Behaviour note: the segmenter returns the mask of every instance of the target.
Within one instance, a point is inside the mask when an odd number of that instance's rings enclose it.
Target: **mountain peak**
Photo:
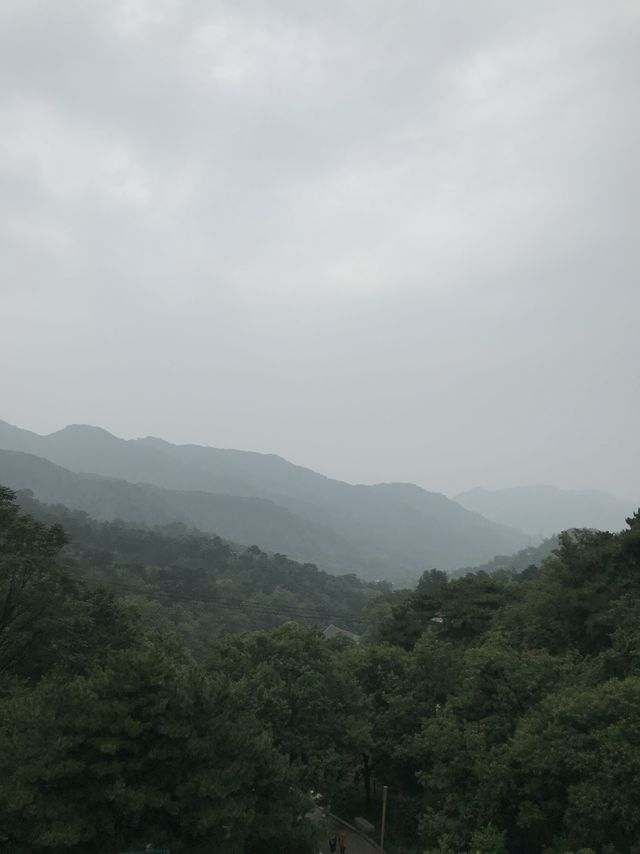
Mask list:
[[[47,438],[53,438],[59,436],[70,436],[75,438],[79,436],[108,438],[119,442],[124,440],[120,439],[102,427],[87,424],[75,423],[66,426],[59,430],[49,434]]]

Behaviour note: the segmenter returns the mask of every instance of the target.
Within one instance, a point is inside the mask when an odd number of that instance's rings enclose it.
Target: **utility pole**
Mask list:
[[[388,793],[388,786],[384,785],[383,788],[382,813],[381,827],[380,846],[380,850],[381,854],[384,854],[384,844],[386,824],[387,799]]]

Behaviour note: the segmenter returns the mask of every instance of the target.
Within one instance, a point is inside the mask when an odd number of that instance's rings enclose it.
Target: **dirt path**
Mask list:
[[[370,844],[369,842],[354,831],[343,825],[339,822],[335,822],[329,826],[334,827],[339,830],[343,829],[347,831],[346,854],[379,854],[379,848]],[[330,850],[328,840],[323,840],[319,847],[320,854],[329,854]]]

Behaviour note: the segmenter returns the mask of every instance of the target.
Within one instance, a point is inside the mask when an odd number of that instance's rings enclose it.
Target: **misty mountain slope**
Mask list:
[[[88,472],[136,483],[147,483],[174,490],[206,492],[248,498],[264,499],[290,511],[297,518],[331,532],[338,542],[349,544],[354,569],[365,564],[373,575],[382,572],[389,578],[416,574],[433,566],[446,569],[490,559],[497,553],[511,553],[526,544],[528,538],[520,532],[491,522],[439,494],[429,492],[411,484],[353,485],[337,481],[272,455],[188,445],[177,446],[156,438],[122,440],[99,428],[75,425],[44,437],[0,422],[0,447],[36,454],[75,472]],[[327,565],[322,548],[303,558]],[[265,548],[270,547],[256,536],[248,538]],[[301,560],[304,556],[288,547],[288,553]]]
[[[324,566],[331,569],[347,566],[364,573],[366,568],[356,550],[332,532],[297,517],[289,511],[266,500],[208,493],[167,490],[153,485],[139,484],[99,476],[74,473],[34,455],[0,450],[0,483],[17,490],[30,489],[39,501],[49,504],[62,504],[74,510],[83,510],[98,521],[111,521],[118,518],[138,524],[153,526],[179,522],[245,545],[256,544],[269,551],[285,553],[307,561],[312,554],[321,554]]]
[[[455,500],[463,506],[499,523],[514,526],[536,538],[550,536],[566,529],[586,527],[604,530],[618,531],[625,528],[625,519],[632,514],[640,503],[640,497],[635,505],[630,501],[625,501],[603,492],[562,490],[550,485],[532,485],[491,491],[479,488],[455,496]]]

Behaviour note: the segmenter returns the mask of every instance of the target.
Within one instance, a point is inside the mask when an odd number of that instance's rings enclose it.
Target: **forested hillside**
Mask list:
[[[0,854],[640,854],[640,285],[640,0],[485,0],[330,0],[0,0],[0,720]]]
[[[397,593],[375,606],[378,617],[371,646],[355,654],[373,702],[371,764],[397,795],[396,819],[406,840],[421,840],[417,850],[534,853],[544,852],[638,852],[640,816],[633,802],[640,779],[640,631],[637,608],[640,591],[640,513],[629,519],[627,531],[617,534],[584,530],[562,533],[556,553],[541,564],[540,571],[519,575],[475,573],[450,582],[440,573],[426,573],[415,593]]]
[[[538,567],[542,561],[551,556],[560,543],[558,535],[548,538],[536,546],[530,546],[511,555],[497,555],[491,560],[477,566],[461,568],[452,573],[453,577],[463,576],[471,572],[482,572],[490,574],[512,575],[521,573],[532,567]]]
[[[487,854],[627,854],[638,850],[640,815],[636,806],[640,774],[640,630],[636,613],[640,592],[640,512],[620,534],[579,530],[560,535],[557,551],[533,573],[476,573],[454,580],[435,570],[424,574],[416,590],[384,593],[346,579],[332,581],[313,570],[253,552],[255,566],[220,540],[199,537],[180,528],[163,532],[134,531],[118,525],[99,525],[78,514],[21,500],[46,522],[21,514],[10,492],[0,491],[0,771],[0,848],[8,853],[105,854],[154,842],[179,854],[315,853],[319,832],[306,816],[312,788],[339,814],[379,819],[381,784],[390,786],[387,851],[438,854],[477,851]],[[353,602],[372,600],[361,646],[344,639],[330,641],[294,620],[268,631],[197,632],[197,646],[184,621],[158,619],[163,600],[181,605],[196,573],[226,564],[215,579],[238,572],[254,587],[264,573],[269,588],[278,574],[328,598],[352,587]],[[58,519],[70,529],[71,545],[66,540]]]
[[[63,530],[20,515],[9,491],[0,488],[0,738],[0,850],[9,854],[113,852],[146,846],[151,840],[178,853],[256,854],[275,849],[286,852],[310,850],[312,834],[301,817],[309,803],[301,773],[254,710],[251,684],[234,681],[219,667],[197,665],[177,636],[154,629],[134,604],[75,580],[58,564],[57,555],[65,540]],[[321,667],[328,652],[321,646],[316,666]]]
[[[75,577],[95,588],[101,586],[134,603],[150,624],[163,631],[178,631],[196,655],[202,658],[212,640],[227,633],[274,627],[289,620],[322,628],[331,622],[356,633],[363,628],[366,609],[390,586],[364,582],[352,575],[340,576],[329,574],[310,564],[301,565],[280,554],[268,555],[256,546],[237,546],[177,523],[153,530],[139,528],[120,522],[102,523],[90,518],[86,513],[41,503],[23,491],[17,495],[20,506],[33,517],[47,524],[61,524],[69,539],[60,553],[60,561]]]
[[[354,485],[336,481],[272,455],[189,445],[178,446],[153,438],[126,441],[96,427],[74,425],[45,437],[0,422],[0,448],[38,456],[68,470],[45,483],[35,458],[0,458],[0,480],[16,488],[32,488],[39,499],[82,509],[85,493],[90,492],[91,514],[102,519],[120,518],[159,524],[179,518],[190,525],[269,550],[285,552],[299,560],[313,562],[327,569],[406,583],[416,580],[425,568],[453,569],[487,560],[498,554],[508,554],[526,545],[527,537],[518,531],[490,521],[443,496],[409,484]],[[71,473],[100,475],[111,479],[111,487],[94,479],[72,482]],[[240,506],[239,499],[261,500],[262,504]],[[139,485],[136,492],[123,486],[124,482]],[[55,493],[65,481],[64,495]]]

